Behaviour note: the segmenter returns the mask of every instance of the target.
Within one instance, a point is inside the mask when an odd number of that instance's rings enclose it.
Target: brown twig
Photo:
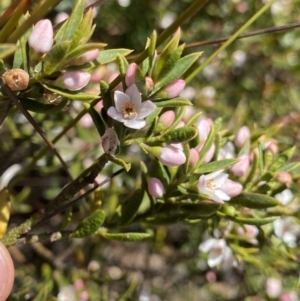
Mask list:
[[[15,105],[32,125],[34,128],[46,143],[50,149],[51,149],[54,154],[58,158],[67,174],[72,180],[72,177],[69,171],[67,164],[66,164],[61,156],[56,149],[53,143],[48,139],[43,131],[39,126],[34,119],[30,114],[23,106],[21,102],[17,97],[11,90],[3,81],[1,77],[0,79],[0,85],[11,101],[11,103]]]

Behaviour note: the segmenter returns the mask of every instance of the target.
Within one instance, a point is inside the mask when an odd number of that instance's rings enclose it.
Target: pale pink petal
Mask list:
[[[136,129],[140,129],[144,127],[145,127],[146,123],[146,121],[142,119],[133,119],[131,120],[125,120],[124,125],[130,128]]]
[[[120,122],[124,122],[126,120],[122,117],[124,116],[118,112],[115,107],[114,108],[113,106],[109,108],[107,112],[108,116],[109,116],[114,119]]]
[[[122,112],[122,108],[127,104],[125,103],[129,103],[131,102],[129,96],[126,94],[120,91],[115,91],[114,94],[114,100],[116,108],[118,112]]]
[[[143,102],[140,106],[138,113],[138,117],[140,118],[144,118],[151,114],[154,110],[155,110],[156,106],[153,102],[149,101],[144,101],[146,102]]]
[[[130,100],[130,102],[135,104],[136,106],[136,110],[139,111],[139,107],[141,103],[141,95],[136,85],[134,84],[127,89],[125,93],[127,94]]]

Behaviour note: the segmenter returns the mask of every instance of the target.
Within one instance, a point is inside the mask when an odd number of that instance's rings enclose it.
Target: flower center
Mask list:
[[[134,119],[137,115],[138,117],[138,114],[136,110],[135,109],[135,105],[136,104],[127,102],[121,109],[122,109],[123,115],[125,119],[130,119],[128,120]]]
[[[216,187],[216,185],[214,181],[214,179],[210,179],[208,180],[207,180],[205,184],[206,188],[208,188],[210,190],[214,191]]]

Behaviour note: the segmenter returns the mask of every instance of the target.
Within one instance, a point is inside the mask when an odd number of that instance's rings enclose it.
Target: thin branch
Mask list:
[[[293,23],[281,26],[267,28],[250,32],[245,34],[240,35],[240,36],[236,38],[239,39],[260,35],[270,33],[274,33],[284,31],[286,30],[295,28],[300,27],[300,22],[296,23]],[[218,44],[226,41],[231,37],[229,36],[225,37],[211,40],[201,41],[193,43],[187,44],[184,49],[188,49],[201,46],[208,45]]]
[[[34,119],[30,114],[23,106],[21,102],[11,90],[3,81],[1,77],[0,80],[0,85],[9,98],[11,100],[12,104],[16,105],[17,107],[31,124],[38,133],[46,143],[50,149],[51,149],[54,154],[58,158],[67,174],[72,180],[72,177],[69,171],[67,164],[66,164],[61,156],[56,149],[53,143],[48,139],[43,131],[39,126]]]

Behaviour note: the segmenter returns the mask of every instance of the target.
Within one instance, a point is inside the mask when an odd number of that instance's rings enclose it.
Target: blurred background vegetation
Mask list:
[[[200,258],[198,249],[207,221],[192,225],[179,224],[167,226],[157,226],[152,229],[155,239],[149,242],[133,243],[109,242],[95,238],[58,242],[46,245],[36,244],[11,248],[16,267],[16,281],[13,293],[9,300],[54,300],[57,295],[59,301],[72,300],[62,296],[77,294],[76,300],[138,300],[142,301],[173,300],[243,300],[248,296],[263,295],[264,280],[269,276],[285,273],[286,286],[295,290],[299,269],[294,260],[273,258],[272,251],[265,245],[263,258],[268,266],[249,266],[216,271],[217,281],[212,283],[207,280],[208,271],[204,259]],[[284,126],[276,137],[284,150],[294,145],[299,147],[300,101],[300,63],[300,30],[296,28],[278,33],[270,33],[235,41],[224,51],[187,86],[185,93],[206,116],[213,118],[222,117],[230,130],[236,131],[241,125],[248,125],[250,129],[270,127],[274,123],[285,122]],[[91,40],[107,43],[107,48],[132,48],[135,55],[144,49],[147,38],[155,28],[159,34],[178,17],[194,1],[190,0],[173,1],[169,0],[105,0],[95,16],[96,30]],[[248,1],[238,0],[224,1],[210,0],[207,5],[183,26],[181,42],[186,44],[223,37],[230,36],[262,6],[264,1]],[[11,227],[17,225],[52,199],[66,182],[65,175],[51,154],[47,154],[39,163],[39,167],[33,170],[16,184]],[[25,122],[21,114],[16,111],[0,131],[0,174],[14,163],[25,163],[44,144],[30,125]],[[87,159],[93,160],[98,156],[100,147],[98,135],[94,128],[86,128],[79,123],[57,144],[65,158],[72,158],[71,171],[75,175],[88,164]],[[299,22],[300,10],[299,0],[279,0],[261,18],[250,27],[249,31]],[[48,116],[36,114],[35,118],[50,138],[63,126],[73,118],[80,108],[80,104],[74,104],[66,111]],[[63,0],[48,17],[53,21],[59,12],[71,12],[73,1]],[[204,51],[199,63],[203,62],[219,45],[188,48],[185,52]],[[54,228],[62,220],[63,216],[56,216],[44,229]],[[78,205],[78,215],[85,210],[84,205]],[[278,268],[266,259],[269,255],[275,261]],[[1,9],[10,2],[1,0]],[[88,292],[90,298],[84,299],[83,292]],[[117,187],[115,178],[113,187]]]

